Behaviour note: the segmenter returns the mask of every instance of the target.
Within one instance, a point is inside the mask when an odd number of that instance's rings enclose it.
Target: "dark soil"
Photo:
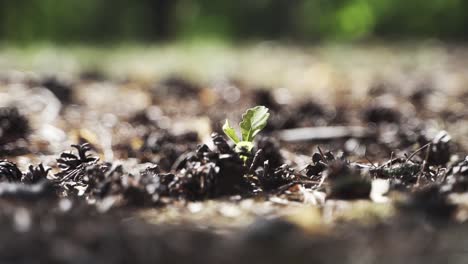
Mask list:
[[[297,99],[289,104],[281,104],[269,89],[257,89],[232,81],[228,88],[205,86],[177,76],[152,84],[112,82],[99,75],[85,74],[69,83],[48,75],[41,80],[19,80],[33,96],[56,97],[60,111],[36,111],[11,104],[0,108],[0,238],[0,263],[332,263],[463,263],[466,245],[466,194],[468,190],[468,151],[444,130],[436,131],[429,121],[443,117],[425,103],[432,90],[414,90],[409,99],[391,89],[371,89],[365,105],[358,107],[344,103],[332,105],[305,98]],[[254,150],[243,160],[221,132],[222,119],[238,119],[245,108],[263,104],[270,109],[271,117],[267,127],[256,140]],[[207,211],[211,203],[233,206],[232,210],[218,209],[228,215],[234,210],[251,210],[255,216],[252,221],[234,227],[224,218],[197,218],[195,206]],[[370,209],[364,212],[351,209],[352,218],[338,218],[346,207],[353,207],[363,201]],[[391,211],[389,216],[376,215],[370,222],[367,214],[379,205]],[[184,221],[172,221],[171,212],[174,208],[186,212]],[[339,128],[359,127],[364,133],[335,134]],[[285,130],[294,136],[298,128],[311,129],[296,139],[283,137]],[[301,208],[298,221],[293,219],[289,208]],[[111,83],[109,98],[95,98],[94,93],[106,92]],[[143,107],[132,101],[133,94],[141,94]],[[234,101],[225,96],[226,92],[240,95]],[[321,136],[316,127],[326,127],[329,132]],[[266,214],[254,207],[274,208]],[[389,98],[402,104],[387,105]],[[447,116],[455,115],[447,104]],[[318,212],[313,220],[306,217],[313,212]],[[157,218],[148,217],[147,212],[155,212]],[[28,98],[14,98],[27,103]],[[408,106],[418,111],[404,111]],[[38,93],[45,88],[51,93]]]

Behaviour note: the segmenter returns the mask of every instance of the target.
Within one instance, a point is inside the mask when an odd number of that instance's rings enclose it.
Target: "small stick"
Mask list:
[[[424,149],[431,145],[431,143],[428,143],[423,146],[419,148],[415,151],[406,159],[405,163],[406,163],[412,159],[416,154],[420,152]]]
[[[321,146],[317,146],[319,152],[321,156],[323,161],[327,164],[328,164],[328,160],[326,160],[325,156],[322,151],[320,147]]]
[[[306,168],[310,165],[308,164],[302,166],[304,167],[297,172],[301,172],[305,170],[306,169],[308,169]],[[302,176],[302,175],[301,174],[301,176]]]
[[[447,174],[448,170],[445,168],[441,169],[443,170],[443,174],[442,178],[441,183],[444,183],[445,182],[447,178]]]
[[[366,127],[356,126],[323,126],[321,127],[310,127],[287,129],[282,130],[278,132],[278,136],[281,141],[292,142],[311,141],[309,142],[318,141],[323,141],[334,140],[344,138],[366,138],[374,136],[377,132]]]
[[[377,168],[377,166],[375,166],[373,162],[368,158],[367,154],[364,155],[364,156],[369,163],[371,164],[372,168]]]
[[[393,159],[394,152],[392,151],[390,156],[390,160],[394,160]],[[394,163],[390,163],[389,165],[390,169],[390,172],[392,170],[393,164]]]
[[[393,163],[391,162],[390,161],[389,168],[390,173],[393,173]],[[390,160],[394,159],[393,158],[393,156],[394,152],[392,151],[390,156]]]
[[[388,165],[393,165],[395,162],[400,161],[400,158],[395,158],[393,159],[389,161],[388,161],[377,168],[377,169],[381,169]]]
[[[307,180],[300,180],[298,181],[294,181],[281,186],[276,189],[273,193],[277,194],[281,193],[286,190],[295,185],[296,184],[319,184],[321,183],[317,181]]]
[[[427,165],[430,152],[430,149],[431,143],[428,143],[427,146],[430,146],[427,149],[426,153],[425,158],[423,161],[423,163],[420,172],[419,171],[418,176],[417,180],[416,185],[419,186],[420,180],[421,177],[425,170]]]
[[[423,166],[422,170],[425,171],[427,169],[427,165],[430,153],[430,150],[432,143],[428,143],[428,147],[426,153],[425,158],[423,162]]]

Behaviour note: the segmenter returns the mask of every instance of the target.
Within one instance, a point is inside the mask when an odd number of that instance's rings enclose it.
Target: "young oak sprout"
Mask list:
[[[235,148],[236,152],[240,153],[244,151],[251,152],[254,146],[253,141],[255,137],[266,125],[270,114],[268,113],[269,109],[264,106],[257,106],[247,110],[242,116],[242,120],[239,124],[241,131],[241,140],[238,136],[234,128],[230,126],[229,122],[227,119],[223,126],[223,130],[226,135],[236,144]]]

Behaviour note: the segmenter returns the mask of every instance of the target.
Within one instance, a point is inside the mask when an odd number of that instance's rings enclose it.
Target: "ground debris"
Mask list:
[[[57,77],[51,76],[46,76],[38,85],[46,88],[51,92],[59,99],[62,104],[69,104],[73,102],[74,98],[72,84],[63,80],[58,79]]]
[[[416,254],[425,260],[435,258],[429,252],[446,242],[460,246],[466,244],[452,234],[442,241],[443,232],[465,231],[462,203],[447,197],[465,197],[468,192],[468,158],[463,159],[468,149],[465,141],[464,103],[453,93],[443,93],[436,88],[429,93],[414,87],[407,91],[392,83],[365,93],[338,94],[328,103],[328,96],[296,97],[286,89],[254,89],[241,80],[227,78],[209,83],[195,82],[176,74],[168,78],[161,76],[153,80],[125,77],[119,80],[81,77],[65,82],[60,78],[20,74],[14,81],[1,81],[0,90],[7,87],[0,111],[0,219],[5,247],[0,262],[34,262],[60,263],[69,260],[78,263],[145,263],[149,261],[167,263],[238,263],[229,256],[242,256],[246,262],[273,263],[298,262],[337,263],[329,260],[331,255],[353,260],[366,251],[364,262],[388,262],[389,256],[404,256],[395,263],[407,262],[420,263],[406,256]],[[256,139],[252,151],[235,149],[220,132],[224,118],[235,119],[245,108],[260,104],[271,108],[271,118],[265,130]],[[46,106],[52,92],[64,104],[61,109]],[[39,132],[52,128],[62,133],[59,138],[45,137]],[[51,93],[32,93],[38,86],[46,87]],[[94,101],[96,94],[113,94]],[[291,216],[293,208],[300,213],[298,219]],[[28,105],[15,103],[29,97]],[[198,120],[206,121],[200,130]],[[402,241],[412,244],[399,247]],[[18,94],[10,92],[17,87]],[[72,151],[66,151],[73,142]]]
[[[329,184],[327,190],[327,198],[332,199],[369,199],[371,190],[371,183],[369,179],[358,170],[350,166],[349,163],[343,160],[334,160],[328,165],[325,176]]]
[[[23,155],[28,153],[27,142],[27,136],[31,133],[31,129],[29,121],[25,116],[20,113],[16,107],[0,107],[0,156],[16,156]]]
[[[22,177],[22,173],[14,163],[5,160],[0,162],[0,172],[1,180],[3,181],[14,182],[18,182],[20,181]]]
[[[427,221],[431,223],[438,224],[455,220],[454,219],[456,206],[450,203],[446,194],[441,191],[439,186],[432,184],[434,185],[428,185],[409,194],[407,198],[397,203],[398,208],[405,213],[410,214],[416,214],[423,216],[422,221]]]
[[[148,133],[143,136],[143,143],[137,155],[143,161],[150,161],[158,164],[163,169],[167,171],[171,169],[180,156],[192,149],[197,145],[199,140],[196,132],[189,132],[179,135],[175,135],[167,131],[161,130],[157,131],[153,131]]]
[[[420,152],[421,159],[426,159],[425,155],[427,155],[427,163],[431,166],[446,165],[450,159],[453,152],[452,149],[453,148],[451,140],[452,140],[451,136],[445,131],[441,131],[437,134],[436,134],[432,140],[429,140],[423,136],[420,137],[420,145],[423,146],[430,143],[430,145],[428,148],[428,152],[424,151]]]
[[[10,143],[18,139],[26,137],[30,131],[30,128],[28,120],[26,117],[19,113],[18,109],[15,107],[2,107],[0,110],[0,143],[3,144]]]

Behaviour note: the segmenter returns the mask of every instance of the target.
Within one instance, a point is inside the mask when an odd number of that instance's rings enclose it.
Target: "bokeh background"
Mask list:
[[[120,0],[2,0],[0,4],[0,39],[2,43],[27,44],[32,42],[77,43],[151,42],[199,38],[212,38],[233,41],[251,41],[267,39],[308,43],[326,40],[350,41],[374,39],[411,39],[430,38],[445,39],[457,41],[466,39],[468,35],[468,1],[462,0],[311,0],[242,0],[238,1],[224,0],[140,0],[136,1]]]

